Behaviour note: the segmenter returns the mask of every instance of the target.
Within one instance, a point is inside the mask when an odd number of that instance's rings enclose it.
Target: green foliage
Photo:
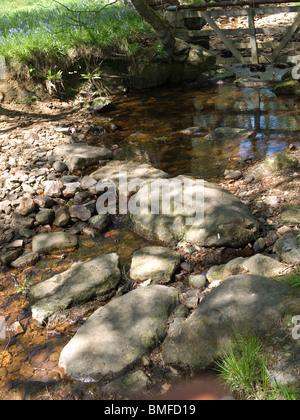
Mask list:
[[[238,399],[275,400],[297,400],[299,397],[299,390],[286,386],[276,386],[269,373],[268,368],[269,359],[267,354],[264,349],[261,341],[253,332],[245,335],[237,334],[233,344],[226,350],[224,354],[217,363],[217,370],[224,383]]]
[[[25,297],[27,297],[30,287],[34,284],[29,276],[25,276],[23,280],[22,279],[22,284],[17,287],[17,292],[22,294]]]
[[[127,53],[129,44],[140,44],[144,38],[153,37],[153,30],[140,16],[133,7],[120,1],[110,6],[106,0],[86,0],[79,2],[72,0],[49,1],[43,0],[37,0],[12,2],[11,0],[2,0],[0,20],[0,55],[5,56],[8,61],[15,60],[22,61],[30,65],[31,58],[36,56],[51,57],[58,57],[67,56],[72,49],[95,47],[107,52]]]
[[[47,80],[54,83],[55,82],[62,81],[63,79],[63,72],[60,70],[55,73],[52,73],[52,71],[50,67],[46,76],[46,78]]]

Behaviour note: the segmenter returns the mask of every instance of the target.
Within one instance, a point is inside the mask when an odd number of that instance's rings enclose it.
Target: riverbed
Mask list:
[[[130,94],[115,101],[116,111],[93,116],[93,122],[98,125],[114,124],[116,129],[112,132],[100,135],[88,134],[84,140],[93,145],[101,145],[113,149],[115,159],[145,162],[174,176],[184,174],[218,183],[222,181],[226,169],[244,169],[251,163],[268,155],[286,150],[290,145],[299,146],[300,122],[300,103],[289,97],[277,98],[268,86],[249,88],[236,87],[232,82],[205,87],[193,86],[159,90],[137,94]],[[83,384],[65,381],[58,365],[59,353],[91,313],[103,303],[95,302],[83,307],[75,322],[74,315],[54,327],[40,328],[32,320],[26,290],[31,284],[35,284],[69,268],[72,263],[89,259],[101,254],[115,252],[119,254],[123,275],[125,280],[133,253],[143,247],[149,245],[148,241],[135,234],[126,223],[126,219],[118,217],[108,231],[95,237],[80,236],[79,248],[74,252],[45,257],[35,266],[21,272],[5,268],[0,275],[0,313],[6,320],[7,325],[21,325],[18,331],[8,329],[6,339],[0,341],[0,399],[42,398],[51,399],[92,399],[101,398],[101,387],[96,384]],[[242,141],[228,139],[224,140],[208,141],[206,135],[218,127],[228,127],[246,129],[255,133]],[[145,367],[146,373],[162,384],[167,373],[163,368],[158,349],[149,356],[152,361],[151,367]],[[188,135],[181,132],[190,127],[200,128],[193,134]],[[23,283],[20,289],[20,278]]]

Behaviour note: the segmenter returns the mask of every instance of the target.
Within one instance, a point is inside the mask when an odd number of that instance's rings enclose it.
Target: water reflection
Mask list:
[[[111,115],[121,128],[121,132],[107,137],[107,145],[118,144],[119,148],[116,154],[116,159],[131,159],[149,163],[156,167],[164,170],[173,176],[185,173],[211,180],[219,179],[226,168],[230,159],[262,158],[266,155],[282,151],[292,143],[299,144],[300,123],[298,103],[288,98],[277,98],[267,87],[239,89],[233,85],[220,85],[215,87],[198,90],[189,88],[185,89],[173,89],[166,91],[158,90],[123,99],[117,105],[117,110]],[[218,127],[244,128],[255,132],[253,137],[240,141],[227,140],[208,142],[204,137],[211,131]],[[200,126],[198,135],[191,138],[179,132],[193,126]],[[130,136],[134,133],[144,134],[143,135]]]

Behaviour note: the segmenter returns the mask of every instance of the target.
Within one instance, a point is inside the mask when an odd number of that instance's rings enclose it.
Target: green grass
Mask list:
[[[130,45],[139,44],[146,38],[154,36],[152,28],[143,20],[133,7],[124,4],[120,1],[100,11],[108,2],[104,0],[85,0],[81,1],[69,0],[52,1],[42,0],[21,0],[17,2],[9,0],[2,0],[0,8],[0,54],[6,58],[8,63],[16,61],[30,64],[33,57],[48,57],[57,58],[67,56],[71,51],[86,48],[96,48],[107,54],[114,51],[120,53],[131,54]]]
[[[217,363],[217,370],[225,385],[230,389],[234,396],[238,399],[273,400],[299,400],[299,390],[288,386],[277,386],[271,378],[268,371],[268,367],[269,359],[261,341],[255,334],[250,333],[245,335],[237,334],[233,346],[228,347],[224,354]]]

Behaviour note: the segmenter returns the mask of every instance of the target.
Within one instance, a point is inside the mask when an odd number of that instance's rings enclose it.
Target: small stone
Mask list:
[[[18,258],[21,252],[21,250],[14,250],[6,252],[4,254],[0,255],[0,261],[3,265],[7,266],[11,264],[12,262]]]
[[[19,217],[15,217],[17,218],[13,218],[11,222],[11,228],[14,229],[21,229],[21,228],[25,229],[29,229],[33,226],[34,222],[34,219],[30,217],[25,217],[21,218]]]
[[[70,207],[70,214],[71,218],[80,219],[78,220],[84,221],[88,221],[91,217],[91,212],[85,206],[79,205],[75,205]]]
[[[180,267],[181,267],[182,270],[187,271],[189,272],[191,269],[191,265],[189,263],[185,262],[183,262]]]
[[[20,228],[19,230],[19,234],[20,236],[25,238],[27,239],[32,238],[35,234],[35,232],[29,229],[25,228]]]
[[[78,182],[71,182],[73,183],[68,183],[64,184],[63,195],[65,198],[69,199],[75,196],[76,192],[80,189],[80,183]]]
[[[18,213],[23,216],[27,216],[35,211],[35,202],[30,198],[21,198],[19,207],[17,209],[17,213]]]
[[[279,205],[281,201],[281,197],[275,196],[268,196],[265,198],[265,202],[268,206],[275,207]]]
[[[53,221],[54,226],[60,227],[64,227],[68,225],[70,221],[70,213],[67,207],[60,207],[56,210],[55,214],[55,218],[54,223]]]
[[[63,186],[62,182],[57,180],[56,181],[52,180],[54,181],[48,181],[44,192],[45,195],[51,197],[60,197],[62,193]]]
[[[23,326],[19,321],[15,321],[10,327],[6,328],[6,332],[7,332],[9,337],[11,338],[24,333],[24,331],[25,331]]]
[[[62,173],[68,170],[68,168],[66,164],[61,161],[55,161],[53,165],[53,169],[57,172]]]
[[[24,245],[24,241],[21,239],[19,239],[12,242],[12,243],[7,246],[7,248],[22,248]]]
[[[86,190],[96,185],[97,183],[97,181],[93,178],[89,176],[86,176],[82,179],[80,184],[82,189]]]
[[[34,200],[36,204],[37,204],[39,208],[51,208],[53,206],[54,202],[52,198],[44,196],[40,196],[42,197],[36,197]]]
[[[111,216],[108,214],[104,214],[106,215],[98,215],[94,216],[89,220],[89,224],[93,227],[101,232],[105,230],[109,225],[111,222]]]
[[[38,262],[40,257],[38,253],[30,252],[32,253],[25,254],[20,257],[11,263],[11,267],[17,269],[22,269],[27,267],[32,266]]]
[[[52,224],[55,218],[55,214],[54,210],[50,209],[43,209],[39,211],[36,216],[36,220],[38,224],[43,225]]]
[[[225,179],[230,179],[237,180],[241,178],[242,177],[242,173],[240,171],[226,170],[224,174],[225,175]]]
[[[262,253],[260,252],[264,251],[265,247],[266,247],[266,243],[264,238],[260,238],[258,239],[257,239],[253,246],[253,248],[254,252],[258,253]]]
[[[206,284],[206,277],[203,275],[190,275],[189,278],[189,284],[194,287],[199,288],[201,288],[205,286]]]
[[[23,183],[22,186],[22,188],[25,193],[29,193],[31,195],[35,194],[35,192],[34,188],[29,185],[25,183]]]
[[[198,297],[194,296],[195,297],[189,297],[189,298],[185,300],[184,305],[190,309],[196,309],[198,305],[199,300]]]
[[[248,174],[244,176],[244,181],[247,185],[248,184],[252,183],[255,179],[256,178],[252,175]]]

